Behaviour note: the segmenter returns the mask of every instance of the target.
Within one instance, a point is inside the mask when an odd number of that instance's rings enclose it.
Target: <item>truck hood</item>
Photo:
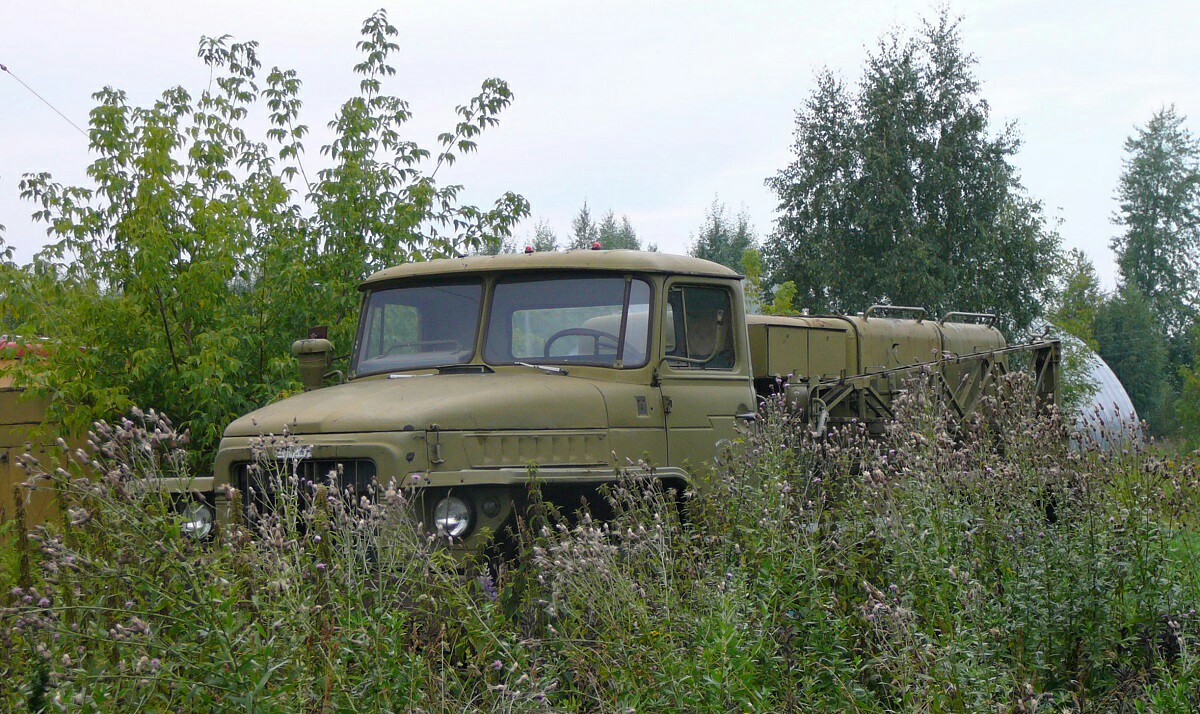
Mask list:
[[[563,375],[507,374],[457,374],[418,376],[399,379],[365,379],[300,394],[256,410],[232,422],[224,436],[253,436],[282,433],[285,429],[292,434],[354,433],[411,430],[424,430],[436,422],[442,430],[536,429],[590,429],[607,427],[607,414],[602,394],[596,386],[587,380]]]

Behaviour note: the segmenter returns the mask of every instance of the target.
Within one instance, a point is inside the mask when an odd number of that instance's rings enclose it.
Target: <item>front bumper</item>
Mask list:
[[[594,449],[580,449],[581,438],[569,443],[584,463],[568,464],[562,453],[558,455],[559,463],[549,466],[473,466],[481,457],[472,458],[470,441],[460,432],[442,432],[439,436],[440,450],[429,446],[425,430],[376,433],[326,434],[295,437],[228,437],[223,439],[216,459],[214,477],[210,480],[219,523],[231,523],[232,512],[226,485],[242,490],[238,475],[243,465],[275,460],[277,455],[324,463],[372,461],[372,475],[384,488],[391,486],[416,492],[416,513],[428,531],[432,531],[434,505],[444,497],[452,494],[470,502],[475,521],[466,536],[453,544],[456,550],[479,551],[493,535],[501,535],[528,501],[530,482],[537,481],[552,501],[585,498],[592,507],[603,506],[598,488],[617,479],[612,465],[600,463]],[[659,468],[653,477],[685,484],[689,480],[682,468]],[[603,436],[597,437],[587,436],[603,445]],[[560,434],[558,443],[568,443]],[[489,499],[499,503],[496,509]]]

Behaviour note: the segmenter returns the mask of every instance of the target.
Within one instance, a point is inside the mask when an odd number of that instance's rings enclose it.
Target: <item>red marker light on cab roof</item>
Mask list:
[[[524,253],[529,254],[531,254],[535,252],[534,246],[528,245],[524,247]]]
[[[596,241],[592,243],[591,249],[594,250],[599,250],[601,249],[601,245],[599,241]]]

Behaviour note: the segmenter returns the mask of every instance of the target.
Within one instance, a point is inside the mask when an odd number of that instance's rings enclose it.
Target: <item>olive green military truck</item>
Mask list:
[[[908,308],[875,308],[858,317],[769,317],[746,315],[740,276],[722,265],[694,258],[647,252],[597,250],[448,259],[403,265],[374,274],[362,286],[362,313],[346,375],[330,372],[332,345],[319,337],[295,343],[306,392],[255,411],[229,424],[219,448],[211,483],[197,483],[212,508],[209,518],[194,520],[197,535],[208,531],[208,520],[230,518],[231,503],[221,496],[226,483],[237,489],[239,509],[270,507],[270,489],[253,466],[264,433],[292,435],[270,455],[316,483],[337,477],[341,487],[360,489],[394,480],[418,491],[426,524],[468,549],[478,546],[485,533],[502,533],[525,494],[533,462],[546,499],[600,502],[593,493],[629,464],[651,464],[653,477],[682,490],[737,432],[739,421],[753,421],[759,397],[786,384],[789,399],[817,431],[854,418],[877,430],[891,418],[890,403],[906,374],[924,368],[952,385],[950,407],[966,415],[1017,350],[1033,351],[1043,393],[1053,399],[1057,365],[1056,342],[1009,347],[986,315],[953,314],[935,322]]]

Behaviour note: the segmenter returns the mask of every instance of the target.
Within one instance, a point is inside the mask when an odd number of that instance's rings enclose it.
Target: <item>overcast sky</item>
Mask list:
[[[443,177],[466,186],[467,201],[488,204],[507,189],[529,198],[535,219],[546,219],[562,237],[582,202],[628,215],[642,238],[672,252],[684,252],[715,195],[735,212],[744,205],[761,235],[773,229],[775,200],[762,182],[789,162],[794,113],[812,89],[815,71],[828,66],[849,81],[858,79],[867,50],[894,26],[914,28],[938,7],[931,2],[592,2],[384,3],[401,32],[397,74],[384,87],[412,104],[411,138],[427,145],[453,122],[455,105],[466,102],[489,76],[507,80],[517,99],[496,128],[481,137],[479,150]],[[1060,224],[1066,246],[1085,248],[1108,286],[1116,272],[1108,244],[1116,229],[1110,222],[1126,137],[1163,105],[1172,104],[1200,129],[1200,2],[1031,1],[949,2],[950,11],[962,15],[964,46],[979,59],[976,71],[996,125],[1015,121],[1025,142],[1016,160],[1027,189]],[[355,43],[362,20],[382,3],[376,2],[70,2],[0,0],[0,61],[78,124],[85,127],[93,91],[107,84],[126,90],[132,103],[147,104],[168,86],[181,85],[198,95],[209,75],[195,54],[199,36],[226,34],[259,41],[263,66],[292,67],[303,81],[304,120],[315,130],[306,147],[309,173],[319,164],[324,124],[357,87]],[[17,183],[24,172],[49,171],[61,182],[80,183],[90,159],[85,138],[8,76],[0,73],[0,221],[23,263],[46,240],[43,226],[29,222],[34,206],[19,199]]]

